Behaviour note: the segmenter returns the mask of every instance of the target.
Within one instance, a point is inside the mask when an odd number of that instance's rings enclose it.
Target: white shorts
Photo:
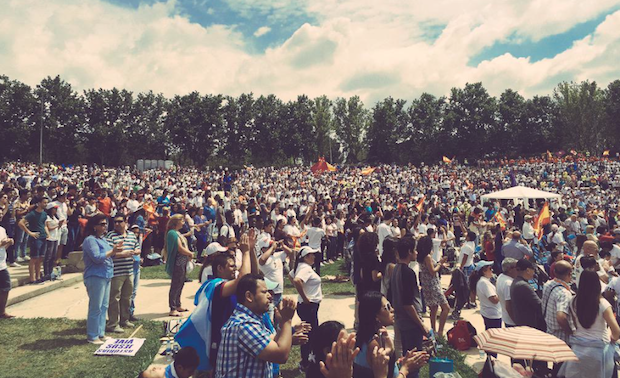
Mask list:
[[[67,225],[63,225],[60,230],[60,237],[59,244],[62,245],[67,245],[68,235],[68,229]]]

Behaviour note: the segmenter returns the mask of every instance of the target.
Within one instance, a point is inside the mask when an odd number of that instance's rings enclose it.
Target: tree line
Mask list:
[[[0,118],[1,138],[0,161],[38,161],[40,131],[43,130],[43,161],[60,164],[93,163],[111,166],[132,165],[139,159],[171,159],[180,164],[241,166],[245,164],[280,166],[299,163],[308,164],[323,156],[337,164],[358,164],[439,162],[443,155],[460,159],[532,155],[552,151],[574,149],[599,154],[604,150],[620,151],[620,79],[603,88],[591,81],[559,83],[552,94],[527,99],[514,90],[506,89],[498,98],[491,96],[481,83],[466,84],[463,88],[453,88],[448,96],[439,97],[424,93],[409,103],[403,99],[385,98],[368,109],[358,96],[332,99],[323,96],[312,99],[303,94],[287,103],[274,95],[242,94],[238,97],[194,92],[169,98],[152,92],[136,93],[122,89],[90,89],[79,93],[60,77],[46,77],[36,88],[0,75]]]

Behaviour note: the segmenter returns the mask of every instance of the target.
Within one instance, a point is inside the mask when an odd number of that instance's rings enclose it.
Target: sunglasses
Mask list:
[[[389,312],[391,312],[393,309],[392,304],[388,302],[384,307],[383,305],[383,309]]]
[[[97,225],[101,226],[107,226],[107,222],[102,222]]]

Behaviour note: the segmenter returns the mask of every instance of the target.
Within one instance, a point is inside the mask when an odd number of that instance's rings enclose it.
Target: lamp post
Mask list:
[[[43,119],[44,103],[42,99],[41,98],[41,102],[40,121],[40,142],[39,159],[39,163],[40,167],[42,165],[43,143]]]

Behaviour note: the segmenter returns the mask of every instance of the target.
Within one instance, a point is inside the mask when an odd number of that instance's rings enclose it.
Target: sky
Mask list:
[[[122,88],[136,92],[152,90],[170,97],[197,91],[204,94],[237,95],[252,92],[256,95],[274,94],[284,100],[294,100],[298,95],[338,97],[360,96],[368,107],[389,96],[411,100],[426,92],[437,96],[448,95],[452,87],[463,87],[466,83],[481,82],[491,95],[499,96],[507,87],[518,91],[527,98],[551,93],[559,82],[591,80],[604,87],[620,76],[620,0],[414,0],[296,0],[0,0],[0,74],[35,87],[45,77],[59,75],[79,91],[92,88]]]

